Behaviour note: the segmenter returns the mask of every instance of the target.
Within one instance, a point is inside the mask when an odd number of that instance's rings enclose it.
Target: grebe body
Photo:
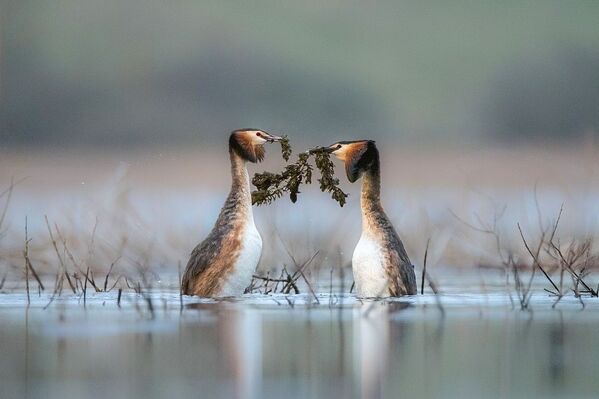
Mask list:
[[[384,264],[384,250],[380,242],[369,234],[363,232],[354,250],[352,258],[353,271],[354,281],[356,285],[356,292],[363,297],[389,296],[387,280]]]
[[[250,283],[260,260],[262,251],[262,239],[252,219],[246,223],[243,229],[240,233],[241,238],[240,249],[232,268],[230,272],[226,277],[221,291],[219,296],[234,296],[244,292]]]
[[[207,238],[193,249],[181,282],[182,294],[209,297],[219,297],[241,295],[250,283],[262,253],[262,239],[254,223],[251,199],[250,180],[246,166],[247,162],[260,162],[264,156],[264,143],[277,141],[282,139],[257,129],[241,129],[233,132],[229,139],[229,151],[231,166],[232,186],[229,194],[214,226]]]
[[[362,177],[361,205],[362,223],[362,234],[352,256],[352,267],[357,295],[361,297],[380,297],[412,295],[417,293],[416,282],[414,268],[398,235],[392,224],[384,211],[380,201],[380,168],[379,153],[373,140],[359,140],[357,141],[342,141],[327,147],[328,151],[344,162],[348,180],[353,183]]]

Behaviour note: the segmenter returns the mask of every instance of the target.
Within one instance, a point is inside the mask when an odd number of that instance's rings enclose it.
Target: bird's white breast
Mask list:
[[[354,251],[352,261],[352,266],[356,291],[359,297],[373,297],[388,296],[388,280],[384,268],[384,259],[383,249],[380,243],[374,237],[363,233]]]
[[[232,271],[228,277],[222,289],[221,296],[234,296],[241,295],[251,282],[252,278],[260,259],[262,250],[262,241],[261,237],[252,220],[252,221],[247,223],[242,232],[241,249]]]

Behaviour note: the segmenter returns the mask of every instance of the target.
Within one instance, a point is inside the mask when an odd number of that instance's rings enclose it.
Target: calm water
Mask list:
[[[599,300],[586,298],[584,311],[576,298],[565,299],[553,310],[553,299],[543,293],[541,284],[535,290],[529,312],[513,308],[508,292],[498,284],[472,284],[481,276],[469,276],[471,280],[444,278],[445,293],[437,298],[431,294],[389,302],[359,301],[353,295],[318,294],[318,302],[310,295],[283,296],[247,295],[238,299],[219,302],[186,298],[182,305],[175,289],[155,289],[150,296],[154,313],[149,312],[148,301],[139,295],[124,292],[119,309],[116,292],[91,294],[83,306],[82,298],[64,295],[46,308],[49,295],[34,296],[28,308],[23,292],[0,293],[0,398],[84,398],[88,397],[127,398],[193,397],[210,398],[281,398],[511,397],[599,397]]]

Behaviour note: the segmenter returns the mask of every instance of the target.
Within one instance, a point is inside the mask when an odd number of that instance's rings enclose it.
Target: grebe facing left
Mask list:
[[[379,154],[374,141],[370,140],[359,140],[357,141],[341,141],[326,148],[328,152],[344,162],[348,180],[353,183],[362,177],[361,207],[362,219],[362,232],[361,237],[354,251],[352,259],[352,266],[357,292],[360,297],[378,297],[412,295],[417,294],[417,289],[414,268],[395,229],[385,213],[380,201],[380,169]]]
[[[254,163],[261,161],[264,156],[264,144],[282,139],[258,129],[241,129],[232,132],[229,138],[229,150],[232,178],[231,190],[212,230],[206,239],[193,249],[181,282],[182,294],[209,297],[232,296],[242,294],[251,281],[254,272],[259,262],[262,250],[262,239],[254,224],[249,177],[246,166],[247,161]]]

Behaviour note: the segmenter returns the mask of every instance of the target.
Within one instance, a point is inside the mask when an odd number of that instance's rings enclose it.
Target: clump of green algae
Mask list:
[[[319,148],[308,151],[299,154],[295,163],[288,164],[281,173],[264,172],[255,174],[252,180],[253,185],[257,188],[252,194],[252,203],[258,205],[269,204],[283,196],[285,192],[289,192],[290,199],[294,204],[297,200],[297,196],[300,192],[299,189],[301,184],[311,184],[313,168],[309,161],[310,156],[314,156],[316,168],[320,171],[321,176],[318,180],[322,192],[329,192],[334,200],[338,202],[341,207],[346,203],[347,194],[338,187],[339,183],[339,179],[334,177],[334,165],[330,158],[330,154],[323,148]],[[284,135],[282,140],[280,140],[282,156],[285,161],[288,161],[292,153],[288,137]]]

